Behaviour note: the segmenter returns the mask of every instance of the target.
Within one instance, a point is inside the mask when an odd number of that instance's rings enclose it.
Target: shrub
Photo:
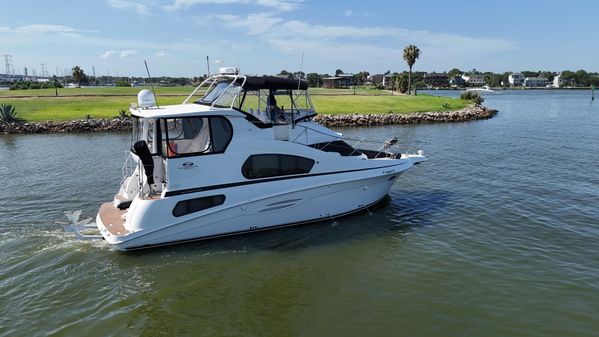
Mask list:
[[[125,119],[129,117],[128,112],[126,109],[122,109],[120,110],[119,111],[119,115],[118,117],[122,119]]]
[[[39,89],[47,89],[56,87],[60,88],[64,87],[58,82],[54,83],[56,82],[51,81],[47,82],[37,82],[25,81],[21,81],[12,84],[9,89],[12,90],[16,90]]]
[[[116,81],[116,86],[119,87],[129,87],[131,86],[128,80],[129,79],[123,78]]]
[[[13,105],[7,104],[1,104],[0,107],[0,122],[3,123],[8,123],[23,122],[24,120],[18,116],[18,114],[16,110]]]
[[[469,100],[479,105],[483,103],[484,102],[484,98],[478,93],[473,91],[465,91],[465,92],[461,94],[460,98],[464,100]]]

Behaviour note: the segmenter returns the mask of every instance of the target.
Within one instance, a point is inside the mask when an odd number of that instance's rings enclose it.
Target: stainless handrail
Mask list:
[[[313,129],[306,125],[297,124],[296,126],[305,128],[304,130],[297,135],[291,142],[298,143],[297,141],[302,135],[306,135],[306,143],[308,138],[308,130],[326,136],[334,137],[321,148],[325,148],[333,142],[339,140],[350,141],[355,142],[351,145],[354,150],[349,154],[352,155],[361,149],[357,148],[363,144],[371,144],[375,147],[378,147],[378,150],[372,149],[372,151],[378,152],[374,159],[383,158],[389,158],[401,152],[399,146],[398,141],[391,143],[391,139],[386,140],[367,140],[365,136],[357,139],[340,136],[336,136]],[[396,148],[397,152],[389,151]],[[397,139],[395,136],[393,139]]]

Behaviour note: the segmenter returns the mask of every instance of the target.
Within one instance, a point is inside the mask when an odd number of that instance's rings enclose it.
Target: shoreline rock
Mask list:
[[[497,110],[478,105],[455,111],[439,112],[428,112],[405,114],[396,114],[392,113],[382,114],[359,114],[337,115],[316,115],[315,121],[325,126],[339,127],[346,126],[374,126],[440,123],[461,122],[493,118],[497,114]],[[115,118],[113,119],[87,119],[59,122],[0,123],[0,134],[30,134],[53,133],[85,133],[108,132],[129,132],[132,128],[132,120],[128,118]]]
[[[130,132],[132,128],[132,120],[123,118],[116,118],[112,119],[87,119],[58,122],[32,122],[0,124],[0,134],[30,134],[53,133],[85,133],[108,132]]]
[[[314,120],[322,125],[335,127],[354,126],[373,126],[396,125],[442,123],[462,122],[469,121],[487,119],[494,117],[498,111],[479,105],[474,106],[454,111],[423,112],[419,113],[401,114],[390,113],[386,114],[360,114],[338,115],[317,115]]]

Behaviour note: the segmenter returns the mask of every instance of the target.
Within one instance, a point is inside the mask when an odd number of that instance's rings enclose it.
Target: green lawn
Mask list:
[[[85,88],[59,88],[58,91],[59,96],[87,96],[92,95],[96,96],[107,95],[125,95],[136,96],[139,91],[143,89],[151,89],[151,87],[111,87],[89,88],[83,87]],[[55,97],[55,89],[33,89],[31,90],[0,90],[0,98],[10,96],[28,97],[29,96],[44,96]],[[179,86],[177,87],[155,87],[157,95],[188,95],[193,91],[194,87],[185,87]]]
[[[54,89],[7,91],[0,91],[0,104],[12,104],[22,118],[28,121],[59,121],[79,119],[84,118],[89,115],[94,118],[110,118],[118,116],[120,109],[128,109],[130,104],[136,102],[136,95],[141,88],[112,88],[103,88],[59,89],[59,94],[67,97],[54,97]],[[468,106],[470,102],[457,99],[427,95],[409,96],[391,96],[388,92],[371,89],[361,88],[362,92],[358,95],[351,95],[347,89],[326,89],[316,88],[310,90],[316,111],[321,114],[336,114],[359,113],[369,114],[386,113],[402,113],[456,110]],[[159,105],[180,104],[193,89],[189,87],[159,87],[157,91]],[[6,96],[17,96],[23,98],[6,98]],[[375,92],[369,95],[369,91]]]
[[[118,116],[120,109],[128,109],[129,105],[136,101],[136,96],[129,97],[85,97],[39,98],[16,98],[6,99],[0,98],[0,104],[12,104],[16,109],[20,117],[28,121],[59,121],[81,119],[89,115],[94,118],[110,118]],[[179,104],[184,100],[185,96],[163,96],[158,98],[159,104]]]
[[[354,89],[338,89],[316,88],[309,88],[311,95],[354,95]],[[355,92],[356,95],[366,95],[387,96],[391,96],[391,93],[388,91],[379,90],[373,87],[357,86]]]
[[[312,96],[312,101],[318,113],[325,114],[339,114],[358,113],[365,114],[396,113],[411,113],[418,112],[458,110],[467,107],[472,102],[463,100],[437,96],[425,95],[421,95],[415,96],[344,96]]]

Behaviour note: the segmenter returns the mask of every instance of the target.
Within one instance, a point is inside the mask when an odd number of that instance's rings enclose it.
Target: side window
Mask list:
[[[211,128],[213,152],[221,153],[225,150],[232,138],[232,127],[230,123],[224,118],[220,117],[214,117],[210,119],[210,128]]]
[[[245,92],[245,96],[243,98],[243,103],[238,108],[252,115],[261,121],[265,123],[270,123],[270,115],[268,109],[267,99],[269,95],[267,90],[261,89],[263,90],[249,90]]]
[[[164,120],[163,135],[163,153],[170,157],[184,156],[215,153],[223,153],[232,138],[232,128],[230,123],[223,117],[185,117],[183,118],[173,118]]]
[[[274,154],[262,154],[258,155],[252,155],[246,160],[242,166],[242,175],[248,179],[253,179],[280,176],[309,173],[314,165],[315,161],[311,159],[298,156]]]
[[[223,204],[226,198],[225,195],[217,195],[197,198],[180,201],[177,203],[172,212],[175,217],[179,217],[188,214],[196,212],[213,207]]]

